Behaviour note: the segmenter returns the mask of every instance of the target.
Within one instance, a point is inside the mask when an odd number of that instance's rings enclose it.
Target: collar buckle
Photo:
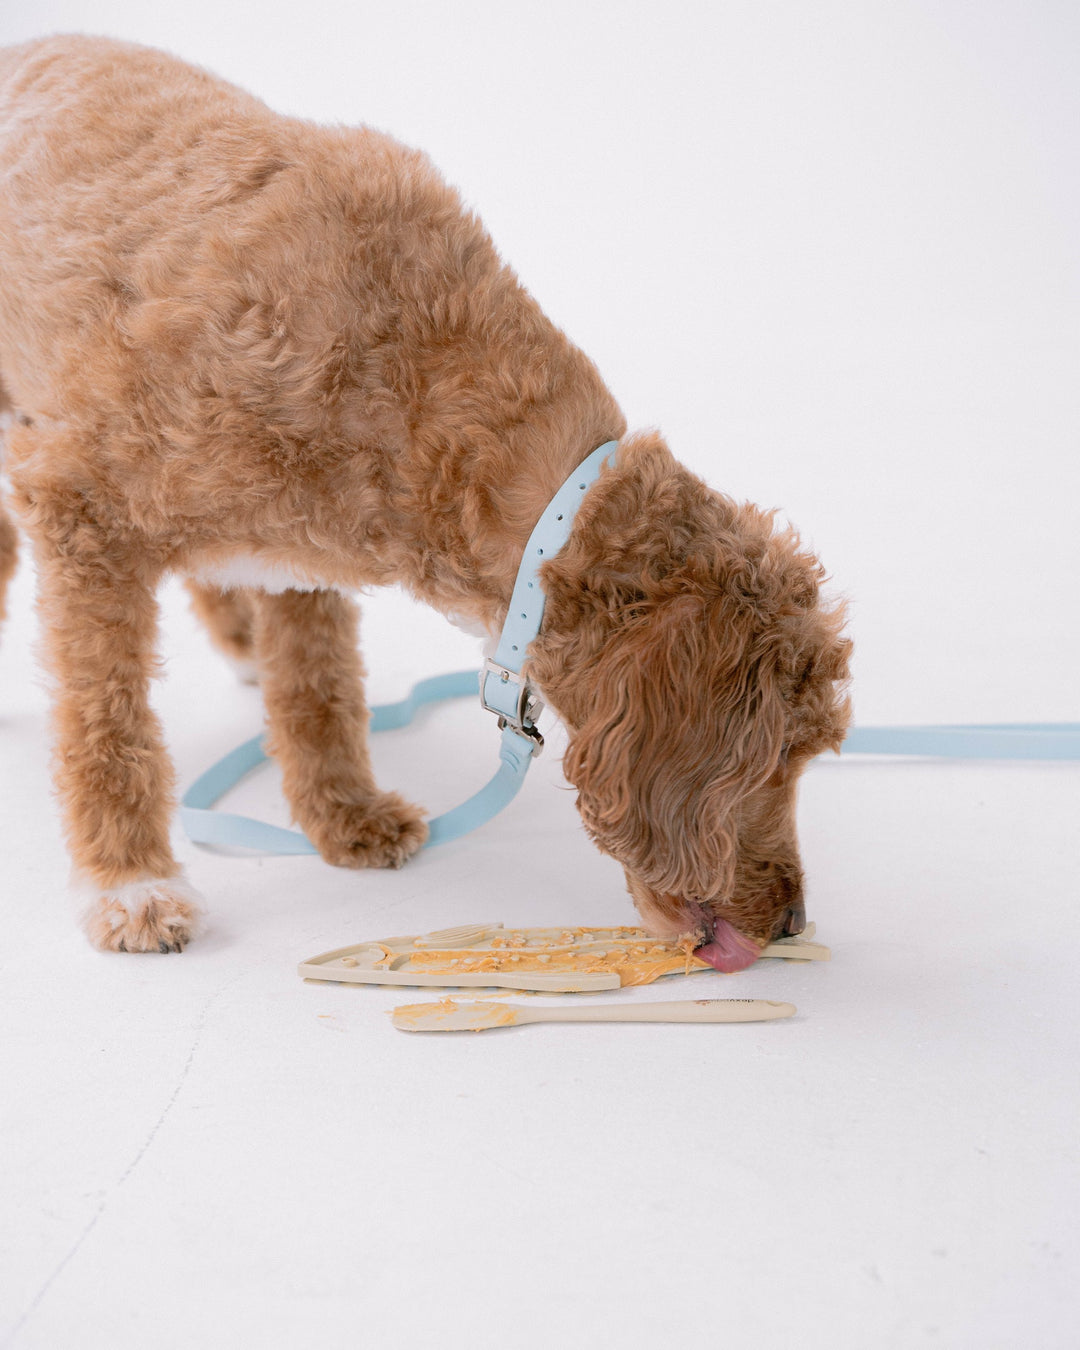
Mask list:
[[[533,741],[533,756],[539,755],[544,745],[544,738],[535,724],[545,706],[537,691],[529,684],[524,674],[503,665],[491,658],[486,658],[480,673],[480,703],[485,710],[496,714],[500,731],[510,726],[518,735]],[[489,679],[497,681],[490,698],[488,694]]]

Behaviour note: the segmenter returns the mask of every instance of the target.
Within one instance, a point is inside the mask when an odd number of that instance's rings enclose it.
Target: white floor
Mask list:
[[[298,960],[348,942],[485,918],[525,924],[630,921],[619,873],[584,838],[553,754],[541,762],[514,807],[472,839],[428,853],[397,874],[348,874],[311,859],[239,859],[177,846],[212,908],[209,934],[178,957],[100,956],[84,943],[62,899],[66,867],[46,776],[44,696],[32,677],[30,568],[22,572],[0,658],[5,943],[0,957],[3,1237],[0,1326],[19,1350],[362,1344],[381,1347],[658,1345],[1060,1347],[1076,1344],[1077,1166],[1076,813],[1080,775],[1074,767],[841,761],[815,764],[804,783],[801,826],[819,936],[834,948],[831,964],[794,967],[768,961],[737,977],[704,974],[610,997],[628,1000],[717,995],[791,999],[800,1011],[791,1022],[741,1026],[535,1026],[464,1036],[409,1037],[391,1028],[386,1011],[421,994],[302,983]],[[258,695],[210,657],[177,587],[164,595],[167,674],[158,694],[182,780],[259,725]],[[439,808],[484,779],[495,751],[481,712],[461,704],[380,743],[383,777]],[[473,644],[394,594],[368,602],[367,644],[375,698],[391,696],[418,674],[470,662]],[[271,773],[237,795],[245,807],[282,818]]]
[[[512,808],[483,831],[384,875],[348,874],[313,860],[218,856],[177,843],[211,910],[208,934],[179,957],[103,957],[85,945],[64,896],[67,868],[48,782],[46,698],[32,671],[31,569],[23,568],[0,646],[0,1343],[21,1350],[237,1350],[353,1344],[380,1350],[586,1350],[705,1345],[732,1350],[1074,1350],[1080,1343],[1079,766],[842,761],[815,764],[802,789],[801,828],[814,918],[832,963],[695,977],[617,996],[626,1001],[721,994],[791,999],[799,1016],[770,1026],[536,1026],[462,1037],[408,1037],[388,1024],[394,992],[303,984],[299,960],[349,942],[486,918],[521,924],[629,922],[620,870],[590,847],[560,776],[558,736]],[[0,7],[0,44],[55,31],[98,31],[170,48],[299,116],[376,125],[432,153],[551,317],[595,360],[634,427],[659,425],[678,457],[719,489],[783,509],[852,600],[857,718],[863,722],[1076,720],[1080,366],[1080,194],[1078,176],[1080,9],[1043,0],[909,0],[906,4],[507,0],[148,5],[142,0],[41,0]],[[163,598],[167,676],[156,691],[182,784],[260,725],[259,698],[215,658],[174,587]],[[380,778],[438,812],[484,781],[495,765],[495,731],[477,706],[457,705],[379,743]],[[366,605],[365,639],[375,700],[394,698],[421,676],[475,663],[476,645],[396,594]],[[236,794],[246,808],[284,821],[272,772]]]

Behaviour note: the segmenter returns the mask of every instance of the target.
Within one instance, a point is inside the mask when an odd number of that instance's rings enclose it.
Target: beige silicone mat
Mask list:
[[[635,927],[504,928],[500,923],[466,925],[428,933],[365,942],[317,955],[299,965],[299,975],[311,980],[423,987],[496,987],[544,992],[585,992],[648,984],[663,976],[713,969],[685,945],[657,940]],[[829,948],[811,941],[815,927],[811,923],[802,935],[773,942],[762,950],[762,958],[778,957],[793,960],[828,960]]]

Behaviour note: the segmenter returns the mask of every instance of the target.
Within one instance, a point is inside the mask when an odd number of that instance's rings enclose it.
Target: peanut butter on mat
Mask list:
[[[416,971],[453,969],[465,973],[491,973],[506,969],[520,971],[616,973],[623,987],[648,984],[667,974],[710,969],[707,963],[695,957],[691,937],[677,943],[657,941],[638,928],[597,929],[581,927],[573,929],[549,930],[505,930],[483,943],[460,949],[412,950],[408,965]]]

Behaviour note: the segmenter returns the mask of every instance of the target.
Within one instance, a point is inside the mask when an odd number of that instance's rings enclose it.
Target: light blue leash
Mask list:
[[[248,773],[267,760],[263,737],[258,735],[235,749],[198,777],[183,795],[179,815],[185,831],[194,842],[252,849],[275,854],[317,854],[315,846],[300,832],[236,814],[215,811],[213,806]],[[523,738],[509,725],[502,732],[499,769],[490,782],[461,805],[429,821],[427,847],[455,839],[485,823],[506,806],[520,790],[534,752],[535,740]],[[416,684],[404,700],[372,708],[370,731],[392,730],[408,725],[422,706],[458,697],[477,696],[477,671],[467,670],[426,679]]]
[[[544,703],[522,672],[527,647],[539,632],[545,599],[538,575],[539,568],[566,543],[579,503],[617,447],[617,441],[601,445],[568,477],[536,524],[524,552],[507,616],[494,657],[486,661],[480,675],[481,705],[498,716],[501,732],[500,767],[490,782],[462,804],[428,822],[427,848],[456,839],[490,820],[518,794],[532,759],[544,743],[535,724]],[[844,753],[987,759],[1080,760],[1080,723],[854,728],[843,744]],[[215,804],[247,774],[267,759],[261,735],[240,745],[197,778],[182,796],[179,814],[185,831],[194,842],[252,849],[274,854],[315,854],[318,850],[302,833],[239,815],[215,811]],[[372,708],[370,731],[397,729],[408,725],[422,706],[477,693],[477,672],[460,671],[419,681],[402,701]]]
[[[853,728],[843,744],[843,752],[948,758],[1015,760],[1065,760],[1080,759],[1080,723],[989,724]]]

